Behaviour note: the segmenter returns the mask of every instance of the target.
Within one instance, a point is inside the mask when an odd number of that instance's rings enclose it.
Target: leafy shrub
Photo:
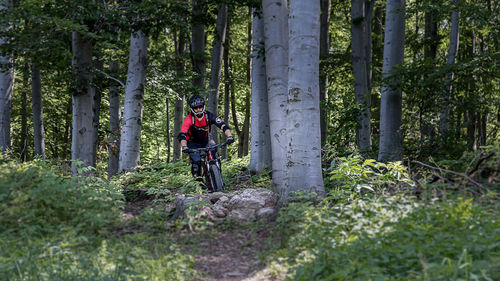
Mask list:
[[[389,187],[394,187],[404,185],[409,187],[413,185],[413,181],[409,178],[406,167],[400,162],[383,163],[370,159],[363,160],[359,155],[351,155],[347,157],[341,157],[331,163],[327,187],[330,186],[329,194],[332,199],[341,201],[347,198],[354,199],[364,190],[373,193],[381,193]]]
[[[108,240],[102,239],[89,239],[83,236],[64,236],[54,241],[40,240],[31,240],[16,248],[10,247],[9,253],[3,253],[0,257],[0,280],[7,280],[140,280],[195,280],[192,257],[183,255],[178,247],[169,241],[154,241],[145,234],[137,234],[120,239]],[[6,244],[0,241],[0,246],[5,249]]]
[[[288,278],[295,280],[484,280],[491,280],[500,274],[500,222],[498,213],[485,210],[482,206],[473,204],[470,200],[459,200],[418,205],[410,200],[398,197],[389,197],[354,201],[349,204],[333,207],[309,207],[297,232],[288,242],[287,250],[280,253],[287,258],[291,266]]]
[[[118,176],[113,179],[112,183],[122,186],[123,189],[132,190],[145,189],[148,195],[153,195],[157,198],[156,201],[174,201],[176,192],[185,193],[194,192],[199,185],[193,178],[190,171],[190,165],[185,162],[177,162],[175,163],[158,163],[139,168],[137,171],[129,172]],[[130,200],[134,198],[127,198]]]
[[[114,224],[118,218],[118,211],[121,204],[121,194],[115,189],[96,178],[88,178],[86,182],[82,181],[78,183],[71,179],[57,175],[55,172],[45,167],[42,162],[35,162],[19,164],[12,161],[6,161],[0,164],[0,223],[4,232],[33,235],[42,235],[74,226],[78,231],[91,232],[98,232]]]

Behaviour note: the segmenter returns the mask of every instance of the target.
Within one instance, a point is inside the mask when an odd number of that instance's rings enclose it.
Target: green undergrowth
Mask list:
[[[281,260],[283,265],[289,268],[288,280],[495,280],[496,276],[500,276],[500,225],[498,205],[488,206],[477,204],[471,199],[461,199],[442,202],[420,202],[402,197],[384,196],[369,199],[359,199],[350,203],[334,206],[290,205],[284,210],[278,221],[283,233],[293,233],[276,255],[276,260]]]
[[[185,158],[183,161],[172,163],[155,163],[139,168],[132,172],[122,174],[113,178],[111,182],[116,185],[120,186],[125,190],[145,190],[147,194],[155,198],[154,202],[173,202],[176,194],[194,194],[204,192],[200,187],[200,183],[193,178],[191,174],[191,166]],[[222,169],[222,175],[225,185],[225,190],[228,192],[234,191],[240,188],[253,188],[262,187],[266,188],[270,187],[270,171],[267,171],[257,176],[250,176],[246,169],[249,163],[250,156],[240,158],[226,159],[221,161]],[[125,197],[126,201],[132,201],[134,198]]]
[[[268,260],[275,273],[287,271],[287,280],[495,280],[500,274],[500,206],[497,199],[497,185],[488,185],[488,179],[476,178],[489,189],[478,195],[469,188],[455,188],[443,187],[443,183],[425,181],[426,174],[418,176],[423,179],[418,184],[412,180],[406,167],[399,162],[386,164],[354,156],[337,158],[327,171],[325,178],[328,196],[321,204],[293,202],[283,207],[277,220],[278,232],[282,242]],[[489,175],[494,174],[495,169],[491,162],[498,161],[494,152],[481,167],[488,170]],[[469,161],[460,167],[474,167],[473,159],[480,159],[479,153],[468,156]],[[486,149],[480,155],[491,155]],[[457,166],[457,162],[448,162]]]
[[[91,177],[81,178],[77,181],[61,175],[43,162],[18,163],[2,158],[0,162],[0,238],[0,280],[194,280],[198,278],[193,268],[193,258],[182,253],[176,241],[169,238],[168,233],[145,229],[132,229],[121,218],[120,209],[125,205],[120,185],[109,184],[98,178]],[[143,219],[156,220],[162,219],[146,213]]]

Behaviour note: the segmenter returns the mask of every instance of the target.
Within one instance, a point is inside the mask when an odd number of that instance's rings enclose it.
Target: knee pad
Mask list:
[[[192,166],[192,174],[195,176],[200,176],[202,175],[201,168],[201,163],[193,163]]]

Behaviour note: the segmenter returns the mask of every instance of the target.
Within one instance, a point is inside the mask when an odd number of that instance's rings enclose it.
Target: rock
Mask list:
[[[208,195],[209,201],[213,204],[214,204],[218,201],[219,201],[221,197],[225,197],[227,198],[226,194],[225,194],[221,192],[216,192],[212,193],[209,193]]]
[[[255,209],[232,209],[234,210],[230,210],[228,215],[226,216],[230,219],[236,220],[242,222],[249,222],[255,219]]]
[[[215,218],[214,210],[211,207],[207,206],[203,206],[200,211],[200,213],[196,216],[197,218],[204,217],[205,217],[211,220],[214,220]]]
[[[216,217],[222,218],[227,216],[228,212],[228,210],[226,208],[219,204],[215,204],[212,209]]]
[[[220,197],[218,201],[213,205],[216,206],[221,206],[225,208],[229,207],[228,206],[229,200],[230,200],[227,196],[224,196]]]
[[[189,198],[184,195],[178,195],[175,205],[175,212],[171,219],[174,220],[185,217],[186,208],[195,208],[198,212],[195,217],[205,217],[212,220],[219,218],[226,218],[245,223],[255,220],[270,220],[274,218],[276,214],[276,205],[278,201],[278,195],[270,190],[262,188],[258,189],[246,189],[239,194],[223,193],[219,192],[194,196]]]
[[[275,208],[269,207],[259,209],[256,213],[256,216],[257,220],[261,220],[266,221],[272,220],[276,215],[277,213]]]
[[[277,194],[267,189],[261,188],[256,189],[245,189],[242,193],[231,198],[229,205],[230,209],[241,208],[250,208],[256,210],[265,207],[271,207],[276,205],[278,198]]]

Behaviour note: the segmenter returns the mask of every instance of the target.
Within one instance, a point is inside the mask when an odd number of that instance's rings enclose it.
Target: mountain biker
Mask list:
[[[212,125],[215,125],[224,132],[227,137],[227,144],[233,143],[234,139],[231,133],[229,126],[213,113],[205,110],[205,99],[198,95],[193,95],[188,101],[191,111],[184,120],[178,137],[182,148],[182,152],[190,154],[192,175],[195,177],[202,177],[202,163],[200,153],[199,151],[193,151],[193,149],[207,147],[209,140],[209,133]]]

